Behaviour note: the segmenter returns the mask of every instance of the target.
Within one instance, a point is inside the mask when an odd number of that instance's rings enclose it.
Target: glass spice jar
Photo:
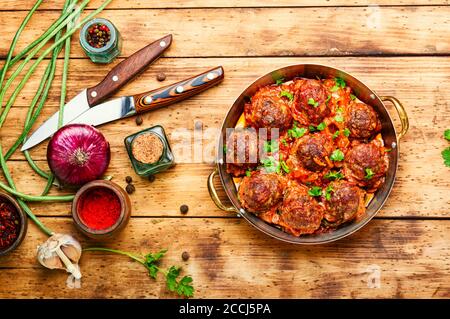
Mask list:
[[[162,126],[159,125],[146,129],[125,138],[124,142],[134,170],[139,176],[149,176],[163,171],[174,165],[174,158],[165,132]]]
[[[104,64],[112,62],[121,53],[122,41],[120,33],[117,29],[109,20],[102,18],[97,18],[89,21],[84,25],[80,32],[80,43],[87,56],[95,63],[100,63]]]

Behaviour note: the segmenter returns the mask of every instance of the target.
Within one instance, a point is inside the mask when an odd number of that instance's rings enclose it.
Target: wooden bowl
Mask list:
[[[122,230],[128,222],[131,214],[131,202],[127,193],[118,184],[105,180],[96,180],[86,184],[78,190],[72,203],[72,217],[77,228],[88,237],[99,240],[105,240],[111,238]],[[105,188],[111,190],[119,199],[121,207],[120,215],[115,224],[108,228],[100,230],[89,228],[80,218],[78,208],[82,198],[88,192],[99,188]]]
[[[20,219],[20,229],[19,234],[17,238],[13,244],[5,249],[1,250],[0,251],[0,256],[6,255],[7,254],[16,249],[22,242],[27,232],[27,222],[28,222],[26,213],[22,210],[17,201],[11,196],[5,193],[0,193],[0,201],[5,201],[11,203],[14,207],[19,215]]]

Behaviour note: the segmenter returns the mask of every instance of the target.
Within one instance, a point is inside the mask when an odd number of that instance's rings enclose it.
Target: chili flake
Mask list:
[[[12,245],[17,239],[19,235],[20,231],[20,217],[17,211],[13,205],[9,203],[5,202],[0,202],[0,250],[6,249]]]

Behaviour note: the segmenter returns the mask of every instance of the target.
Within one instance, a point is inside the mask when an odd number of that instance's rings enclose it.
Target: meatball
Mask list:
[[[319,133],[317,134],[308,134],[296,140],[290,152],[290,158],[293,163],[298,163],[308,170],[310,171],[317,172],[322,170],[327,167],[332,167],[332,164],[329,158],[334,148],[332,138],[328,133]]]
[[[251,102],[245,105],[244,109],[246,121],[256,128],[265,128],[269,129],[276,128],[281,131],[291,127],[292,123],[292,118],[289,105],[290,102],[288,98],[281,96],[282,88],[281,86],[267,86],[260,89],[252,98]]]
[[[296,236],[300,236],[302,234],[310,234],[317,230],[320,227],[324,212],[324,208],[314,199],[308,195],[308,189],[304,186],[300,185],[296,185],[288,188],[285,194],[281,208],[281,215],[280,213],[278,224],[283,227],[286,231],[291,233]]]
[[[329,93],[327,89],[320,81],[312,79],[301,79],[299,80],[295,80],[293,84],[294,95],[293,108],[293,118],[304,125],[310,125],[308,124],[318,125],[330,114],[330,110],[326,103]]]
[[[346,124],[350,131],[353,137],[365,139],[371,137],[375,133],[381,130],[381,123],[376,113],[371,106],[360,102],[350,103],[346,117]]]
[[[388,160],[387,155],[382,144],[379,140],[374,140],[369,143],[362,143],[356,142],[346,155],[344,165],[344,174],[350,182],[354,182],[363,187],[376,188],[384,181],[384,177],[388,167]]]
[[[281,177],[276,174],[271,174],[255,173],[250,176],[244,177],[240,185],[238,194],[242,206],[251,213],[263,213],[275,207],[282,199],[284,184]]]
[[[345,181],[338,181],[332,182],[328,186],[331,190],[329,200],[325,199],[325,206],[326,208],[324,217],[328,222],[332,223],[336,226],[349,221],[364,214],[365,210],[364,191],[358,187]]]
[[[244,175],[247,169],[257,166],[258,160],[258,136],[256,130],[252,129],[235,129],[227,138],[225,142],[226,148],[226,155],[225,160],[227,164],[227,172],[232,174],[235,176],[239,176]]]

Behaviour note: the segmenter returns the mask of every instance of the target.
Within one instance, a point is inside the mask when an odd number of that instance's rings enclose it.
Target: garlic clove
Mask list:
[[[81,257],[81,250],[73,246],[63,245],[65,246],[61,246],[61,249],[63,252],[72,262],[77,263]]]

